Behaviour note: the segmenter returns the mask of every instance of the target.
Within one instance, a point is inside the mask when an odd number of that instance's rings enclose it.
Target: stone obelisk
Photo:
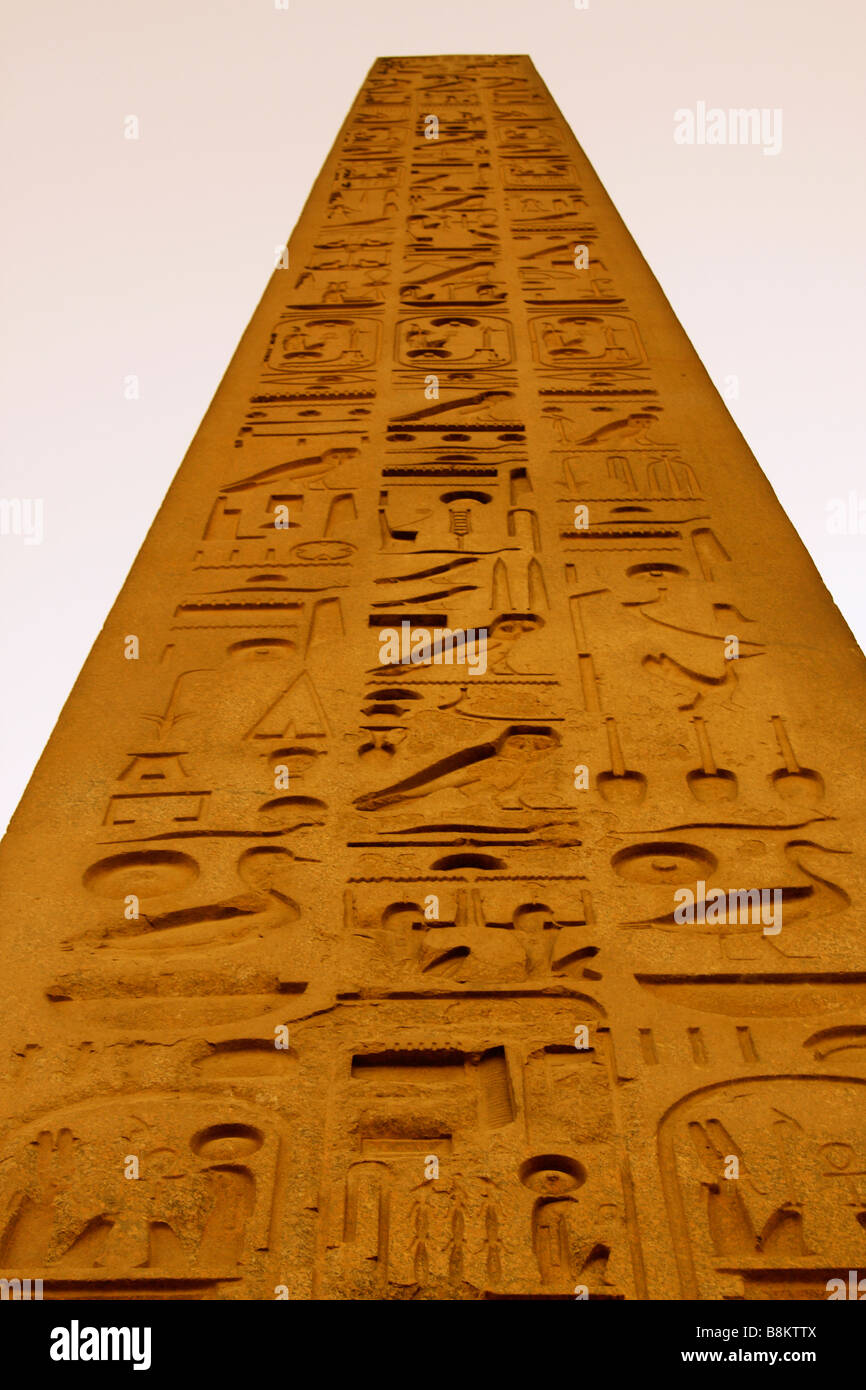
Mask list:
[[[861,917],[864,659],[637,249],[526,56],[383,58],[375,62],[30,783],[2,848],[0,1277],[42,1280],[46,1298],[257,1299],[826,1299],[829,1280],[862,1266],[866,1223],[866,931]]]

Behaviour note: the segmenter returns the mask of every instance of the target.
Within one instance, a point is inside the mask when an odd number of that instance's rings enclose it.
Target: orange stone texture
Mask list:
[[[43,1279],[47,1299],[816,1299],[866,1260],[866,934],[862,848],[864,659],[615,209],[526,56],[377,59],[42,757],[1,850],[3,944],[0,1276]]]

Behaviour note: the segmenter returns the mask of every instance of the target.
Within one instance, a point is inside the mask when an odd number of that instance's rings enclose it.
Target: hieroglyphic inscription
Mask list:
[[[229,372],[75,691],[3,846],[5,957],[20,963],[5,1004],[0,1187],[0,1274],[42,1279],[48,1297],[571,1299],[824,1297],[827,1278],[862,1264],[866,1224],[866,996],[857,805],[852,713],[864,684],[863,662],[581,151],[525,57],[380,58],[372,68]],[[720,916],[718,900],[740,892],[775,903],[779,919]],[[472,637],[446,661],[432,644],[437,633]],[[681,891],[692,897],[690,921],[674,910]]]

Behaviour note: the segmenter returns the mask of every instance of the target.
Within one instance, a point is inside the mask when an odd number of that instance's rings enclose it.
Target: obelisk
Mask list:
[[[373,66],[28,787],[2,847],[0,1277],[42,1280],[47,1299],[821,1299],[862,1262],[866,1207],[866,932],[861,918],[864,658],[584,154],[526,56],[380,58]]]

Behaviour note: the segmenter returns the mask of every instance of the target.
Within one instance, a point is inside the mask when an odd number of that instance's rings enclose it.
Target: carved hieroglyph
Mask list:
[[[380,58],[363,86],[294,234],[36,771],[2,848],[3,995],[0,1160],[0,1275],[43,1280],[49,1298],[823,1299],[829,1279],[866,1266],[866,927],[861,913],[864,659],[595,176],[527,57]],[[446,628],[476,641],[449,664],[423,641]]]

